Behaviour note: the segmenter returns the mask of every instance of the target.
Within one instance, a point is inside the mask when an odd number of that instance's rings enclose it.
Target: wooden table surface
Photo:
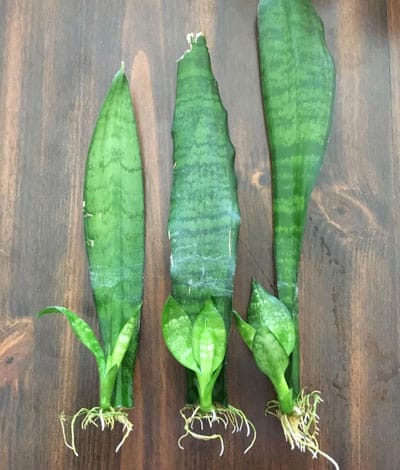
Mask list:
[[[166,228],[171,180],[171,124],[175,98],[176,60],[187,48],[186,33],[203,31],[208,40],[214,70],[229,117],[230,134],[237,151],[236,165],[242,220],[239,245],[234,307],[245,313],[252,275],[273,291],[270,180],[270,169],[260,96],[256,46],[256,0],[0,0],[0,470],[229,469],[331,469],[326,461],[293,451],[285,443],[277,421],[264,415],[264,402],[274,397],[272,388],[257,368],[235,330],[230,336],[228,378],[230,402],[244,410],[257,427],[258,439],[253,449],[244,457],[245,436],[227,434],[225,454],[220,459],[218,443],[186,441],[184,452],[175,444],[183,428],[178,412],[185,399],[185,373],[165,349],[160,330],[160,314],[169,289],[169,248]],[[310,205],[300,273],[300,296],[303,382],[311,389],[321,389],[326,403],[321,407],[321,447],[334,456],[345,470],[395,470],[400,468],[400,370],[399,341],[400,265],[399,161],[400,147],[400,2],[396,0],[315,0],[315,6],[325,22],[327,40],[337,65],[337,95],[332,133],[326,159]],[[47,305],[60,304],[77,311],[93,326],[96,320],[88,278],[82,227],[82,189],[84,165],[89,141],[105,93],[123,58],[126,64],[135,103],[144,162],[147,217],[147,241],[145,291],[140,347],[135,372],[136,407],[130,415],[136,427],[119,454],[114,453],[120,432],[78,431],[79,459],[64,447],[57,417],[62,409],[69,415],[81,407],[97,404],[97,370],[92,356],[75,339],[64,318],[56,316],[37,320],[35,312]]]

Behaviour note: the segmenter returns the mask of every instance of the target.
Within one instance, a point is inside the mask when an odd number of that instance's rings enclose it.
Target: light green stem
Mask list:
[[[213,387],[209,387],[207,382],[198,379],[198,388],[200,408],[202,412],[210,412],[213,408],[213,398],[212,393]]]
[[[103,374],[99,374],[100,380],[100,406],[103,411],[110,410],[112,401],[113,393],[117,375],[119,369],[115,369],[110,374],[110,372]]]
[[[294,412],[296,404],[293,398],[293,391],[289,387],[287,381],[283,375],[280,381],[274,381],[274,386],[276,390],[281,410],[285,414],[290,415]]]
[[[295,343],[293,351],[290,357],[290,362],[289,366],[287,370],[286,377],[289,385],[293,392],[294,396],[298,396],[301,392],[300,369],[300,354],[299,331],[299,318],[298,301],[297,290],[296,292],[290,309],[289,309],[292,315],[292,318],[295,331]]]

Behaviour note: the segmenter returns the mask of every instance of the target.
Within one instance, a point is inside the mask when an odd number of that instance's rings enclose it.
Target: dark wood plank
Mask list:
[[[0,466],[1,470],[51,469],[244,469],[330,469],[329,463],[290,451],[275,420],[264,416],[265,401],[274,397],[272,389],[255,365],[235,331],[231,334],[228,374],[230,403],[243,409],[257,427],[258,439],[250,454],[243,456],[246,438],[227,434],[225,455],[219,459],[217,443],[186,442],[185,452],[175,446],[182,426],[178,412],[185,398],[185,374],[167,352],[160,331],[160,314],[169,289],[169,248],[166,230],[171,175],[171,124],[175,98],[176,60],[187,47],[185,33],[202,30],[208,38],[215,73],[228,114],[231,136],[237,152],[236,166],[242,218],[234,306],[245,313],[252,276],[274,291],[271,227],[270,173],[259,86],[255,26],[256,0],[184,1],[137,0],[99,1],[3,0],[0,4]],[[309,389],[321,389],[326,402],[321,409],[321,447],[335,456],[343,469],[399,469],[400,453],[396,440],[400,433],[399,318],[400,290],[400,215],[397,200],[400,196],[400,3],[396,0],[316,1],[337,67],[337,96],[333,129],[328,152],[310,207],[300,275],[302,376]],[[145,171],[147,222],[146,282],[140,347],[135,373],[134,433],[118,455],[113,452],[120,435],[92,429],[78,433],[79,459],[64,448],[56,415],[96,403],[98,385],[94,362],[61,318],[35,319],[34,312],[49,304],[65,305],[81,313],[90,324],[96,324],[85,259],[81,215],[83,171],[89,139],[105,92],[122,58],[126,63],[136,107]]]

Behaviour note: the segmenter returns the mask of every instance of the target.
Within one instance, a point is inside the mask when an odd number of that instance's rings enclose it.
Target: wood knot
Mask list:
[[[356,190],[351,189],[344,187],[333,187],[314,190],[313,198],[323,216],[328,224],[334,227],[336,232],[340,233],[342,237],[348,240],[367,240],[375,236],[380,230],[375,211],[366,202],[363,195]]]
[[[268,187],[268,181],[266,176],[264,172],[258,169],[257,169],[252,173],[251,178],[251,185],[257,189],[258,190],[262,190]]]
[[[30,367],[33,349],[33,326],[31,318],[21,318],[11,322],[7,321],[0,331],[0,388],[10,384],[17,391],[19,381],[23,378],[25,371]]]

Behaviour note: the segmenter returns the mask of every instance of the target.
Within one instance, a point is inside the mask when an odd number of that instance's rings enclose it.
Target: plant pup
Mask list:
[[[254,281],[248,310],[247,323],[238,315],[234,315],[239,332],[251,350],[258,366],[271,380],[277,393],[277,399],[267,404],[266,412],[275,416],[280,420],[285,437],[293,448],[297,447],[302,451],[309,450],[314,456],[323,455],[337,467],[336,462],[318,447],[318,421],[317,406],[322,400],[318,391],[306,393],[300,382],[300,352],[299,345],[297,277],[304,229],[310,196],[320,169],[326,149],[331,122],[335,85],[335,67],[325,42],[323,25],[309,0],[260,0],[258,7],[258,40],[262,95],[270,151],[273,195],[274,258],[277,281],[278,299],[266,292],[260,284]]]
[[[88,324],[71,311],[63,307],[48,307],[38,314],[60,313],[65,315],[77,337],[95,355],[99,377],[99,403],[93,408],[82,408],[72,417],[70,429],[71,437],[68,441],[65,430],[66,417],[63,412],[60,416],[65,444],[77,455],[74,433],[76,419],[82,418],[81,427],[85,428],[90,424],[112,429],[117,422],[123,426],[123,438],[116,450],[121,446],[133,428],[126,410],[133,407],[133,371],[137,347],[143,286],[144,252],[144,201],[141,162],[134,111],[123,64],[121,70],[116,74],[103,105],[93,134],[87,158],[84,186],[83,217],[91,285],[102,338],[101,344]]]
[[[172,293],[165,305],[162,317],[162,330],[167,347],[176,360],[187,369],[187,405],[180,410],[184,423],[184,432],[177,444],[182,448],[182,440],[189,435],[197,439],[206,440],[219,439],[221,444],[221,456],[224,450],[223,440],[221,434],[204,434],[204,424],[222,423],[226,427],[231,424],[234,432],[246,427],[248,437],[253,429],[254,436],[247,450],[254,444],[255,430],[242,411],[228,404],[225,381],[225,362],[228,337],[232,315],[232,296],[236,259],[236,249],[240,217],[237,201],[236,180],[234,169],[234,149],[228,133],[227,115],[220,98],[217,83],[212,73],[209,55],[204,35],[188,35],[189,49],[178,62],[176,104],[172,129],[174,144],[173,186],[170,203],[169,234],[171,249],[170,269],[172,281]]]

